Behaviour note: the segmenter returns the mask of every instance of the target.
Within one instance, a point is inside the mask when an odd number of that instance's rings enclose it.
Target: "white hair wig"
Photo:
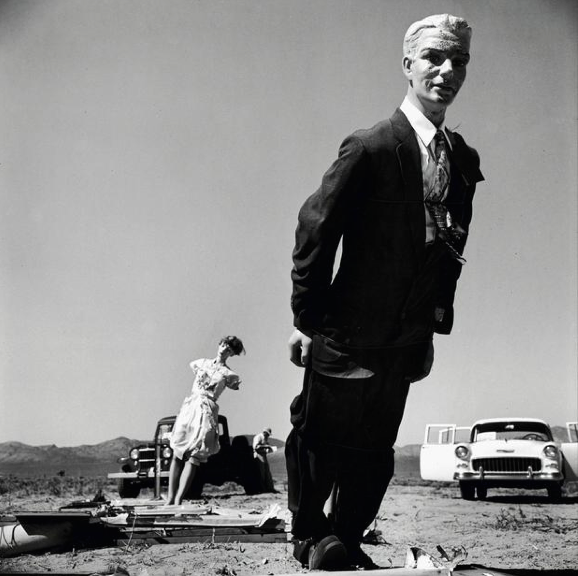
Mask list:
[[[403,56],[413,57],[416,45],[422,32],[426,29],[431,28],[437,28],[446,31],[455,35],[465,35],[469,39],[471,38],[472,30],[465,19],[447,14],[438,14],[429,16],[410,25],[404,37],[403,46]]]

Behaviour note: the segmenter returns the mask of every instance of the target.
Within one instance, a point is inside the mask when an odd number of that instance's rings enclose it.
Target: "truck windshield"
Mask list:
[[[172,424],[164,424],[159,426],[157,433],[157,438],[160,443],[167,443],[169,442],[172,429]]]

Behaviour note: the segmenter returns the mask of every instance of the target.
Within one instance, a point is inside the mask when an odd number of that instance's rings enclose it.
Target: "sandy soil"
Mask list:
[[[365,551],[382,567],[403,567],[407,546],[418,546],[437,556],[436,547],[439,543],[445,548],[464,547],[468,555],[465,564],[477,564],[496,569],[577,569],[578,563],[577,496],[566,496],[561,503],[552,503],[540,492],[491,490],[486,501],[463,501],[456,486],[429,484],[408,480],[393,484],[386,495],[376,522],[376,529],[381,531],[383,542],[377,545],[364,545]],[[78,570],[113,571],[120,568],[135,576],[178,575],[183,574],[241,576],[307,572],[292,558],[290,544],[251,544],[232,541],[228,543],[163,544],[150,546],[132,545],[126,548],[107,548],[27,555],[0,560],[0,572],[19,570],[52,572]],[[208,494],[208,502],[225,507],[252,508],[263,512],[276,502],[286,506],[286,493],[282,485],[278,494],[247,496],[233,485],[228,491],[218,491]],[[22,498],[12,495],[8,507],[5,495],[0,505],[0,512],[54,510],[70,502],[71,498],[35,494]]]

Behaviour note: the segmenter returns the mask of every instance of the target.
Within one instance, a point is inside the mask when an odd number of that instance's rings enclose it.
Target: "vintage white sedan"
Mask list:
[[[420,472],[423,479],[446,481],[458,481],[462,498],[469,500],[486,498],[488,487],[508,487],[538,489],[546,489],[550,498],[554,500],[560,499],[564,481],[578,480],[578,423],[567,423],[568,442],[561,443],[556,441],[548,424],[542,420],[529,418],[496,418],[476,421],[471,427],[458,427],[453,424],[430,424],[426,426],[425,438],[420,453]]]

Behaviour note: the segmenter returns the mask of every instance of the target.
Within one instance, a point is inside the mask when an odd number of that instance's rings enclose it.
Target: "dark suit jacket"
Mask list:
[[[415,133],[405,115],[398,109],[390,119],[379,123],[372,128],[355,132],[342,143],[337,159],[324,176],[320,187],[300,209],[294,253],[292,306],[295,326],[304,332],[318,334],[325,346],[314,345],[314,357],[334,351],[341,359],[341,371],[347,372],[347,350],[418,348],[423,351],[435,332],[450,333],[453,321],[453,299],[462,265],[450,258],[442,242],[425,250],[425,218],[420,153]],[[467,146],[459,133],[450,133],[451,185],[445,202],[454,218],[467,233],[472,215],[472,200],[477,182],[483,180],[476,151]],[[342,253],[339,268],[333,279],[333,269],[336,251],[342,239]],[[443,321],[436,323],[433,314],[436,306],[445,310]]]

